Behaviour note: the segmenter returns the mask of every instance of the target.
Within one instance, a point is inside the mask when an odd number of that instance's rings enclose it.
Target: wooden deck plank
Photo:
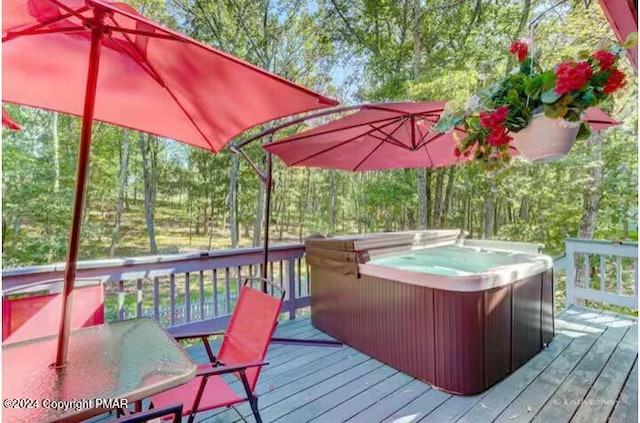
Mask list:
[[[585,315],[570,308],[563,315],[563,320],[556,320],[557,335],[548,347],[511,375],[484,393],[475,397],[479,400],[470,408],[466,408],[458,421],[473,423],[495,419],[506,408],[537,378],[570,346],[578,336],[583,337],[590,324],[589,320],[599,316],[599,313],[589,313]]]
[[[403,422],[407,423],[418,422],[452,395],[435,389],[430,389],[391,415],[381,420],[383,422]]]
[[[638,362],[636,356],[636,360],[622,391],[617,401],[613,411],[609,419],[609,423],[619,423],[638,422]]]
[[[371,423],[387,417],[394,413],[427,391],[431,389],[431,386],[421,381],[414,379],[413,381],[390,394],[386,397],[379,400],[374,404],[347,420],[349,423]]]
[[[533,420],[537,422],[548,422],[550,417],[555,422],[568,422],[582,402],[589,389],[593,385],[612,355],[616,347],[628,330],[630,326],[614,326],[608,328],[598,339],[590,350],[582,358],[540,411]]]
[[[366,375],[383,367],[382,363],[370,359],[341,373],[338,377],[332,377],[303,390],[294,393],[283,400],[261,409],[261,414],[264,421],[272,422],[280,417],[290,413],[294,410],[302,407],[318,398],[327,394],[354,380],[361,379]]]
[[[335,356],[335,360],[329,362],[322,360],[314,360],[302,366],[284,373],[274,373],[274,377],[258,383],[259,400],[261,407],[265,407],[274,404],[291,396],[302,390],[312,387],[316,384],[335,376],[338,376],[345,371],[371,359],[367,356],[348,348],[345,348]],[[251,412],[250,407],[246,404],[242,404],[237,407],[240,413],[244,416],[250,416]]]
[[[284,423],[286,422],[295,423],[312,420],[361,393],[369,390],[383,383],[388,383],[388,380],[399,372],[391,367],[385,365],[370,372],[362,377],[355,379],[328,393],[281,417],[272,421]],[[335,420],[323,418],[318,421],[334,423]]]
[[[588,423],[594,421],[605,421],[611,413],[627,379],[628,375],[637,359],[637,350],[627,344],[620,342],[613,353],[595,382],[584,399],[579,403],[579,407],[571,420],[573,422]]]
[[[315,422],[343,422],[345,421],[379,401],[385,400],[394,392],[403,389],[415,379],[401,372],[397,372],[390,377],[334,407],[324,410],[322,414],[311,420]]]

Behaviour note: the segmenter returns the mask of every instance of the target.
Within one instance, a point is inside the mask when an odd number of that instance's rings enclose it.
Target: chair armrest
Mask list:
[[[168,415],[173,415],[172,422],[180,422],[182,417],[183,407],[182,402],[174,405],[158,408],[151,409],[146,411],[126,416],[112,421],[111,423],[141,423],[146,422],[152,419],[159,418]]]
[[[212,336],[224,335],[225,331],[209,332],[178,332],[174,334],[169,331],[170,335],[177,340],[189,339],[200,338],[206,338]]]
[[[268,362],[251,362],[249,363],[243,363],[231,365],[225,365],[206,370],[199,370],[196,376],[208,376],[232,373],[244,370],[250,368],[263,366],[269,364]]]

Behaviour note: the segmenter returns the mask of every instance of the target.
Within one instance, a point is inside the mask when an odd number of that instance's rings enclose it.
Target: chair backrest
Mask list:
[[[17,298],[2,299],[2,344],[16,342],[56,334],[59,329],[60,316],[62,304],[62,295],[58,293]],[[72,330],[104,323],[104,289],[102,284],[75,288],[72,292],[72,306],[70,326]]]
[[[219,361],[226,365],[263,361],[272,336],[275,329],[282,304],[284,295],[278,299],[248,286],[244,285],[241,290],[238,302],[234,310],[227,328],[217,357]],[[251,390],[255,389],[260,370],[260,366],[246,370],[247,379]]]

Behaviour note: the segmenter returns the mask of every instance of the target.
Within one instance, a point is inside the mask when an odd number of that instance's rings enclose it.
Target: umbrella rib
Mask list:
[[[399,125],[395,128],[389,133],[386,132],[379,129],[378,130],[390,140],[393,140],[400,147],[406,147],[402,142],[394,137],[393,134],[395,132],[406,123],[406,118],[405,116],[401,116],[400,118],[399,116]]]
[[[105,27],[112,31],[118,32],[124,34],[130,34],[146,36],[154,38],[170,40],[178,42],[185,42],[185,40],[177,39],[174,36],[165,34],[153,33],[148,32],[144,31],[129,29],[127,29],[117,26],[106,25]]]
[[[407,146],[391,135],[400,128],[407,120],[403,117],[400,118],[400,123],[391,133],[387,133],[378,128],[374,128],[387,137],[384,139],[374,135],[373,133],[368,134],[368,135],[378,139],[382,139],[384,141],[401,148],[409,149]]]
[[[2,41],[9,41],[17,37],[23,37],[27,36],[47,34],[54,33],[69,33],[74,32],[85,31],[85,28],[81,27],[66,27],[62,28],[52,28],[39,30],[34,32],[34,31],[14,33],[10,33],[5,36]]]
[[[384,138],[378,145],[374,147],[374,149],[365,156],[352,170],[353,171],[357,171],[359,167],[385,143],[385,142]]]
[[[426,145],[441,137],[446,134],[443,132],[441,133],[439,133],[435,136],[426,140],[427,141],[422,142],[424,137],[421,140],[421,144],[419,144],[418,148],[425,146],[426,148]],[[429,134],[429,132],[428,131],[425,135],[425,136]]]
[[[313,153],[310,155],[296,161],[290,164],[290,166],[294,166],[300,163],[309,159],[333,150],[344,145],[353,141],[363,136],[370,135],[370,133],[378,129],[374,128],[374,129],[367,132],[353,137],[334,145],[326,149]],[[384,125],[383,127],[392,124],[396,122],[391,122]]]
[[[316,132],[311,134],[303,132],[300,136],[296,135],[292,136],[291,138],[287,138],[275,141],[273,144],[284,144],[290,142],[308,138],[316,136],[328,134],[333,132],[337,132],[364,126],[380,123],[391,120],[395,121],[396,117],[389,117],[385,118],[372,121],[369,121],[348,126],[334,129],[330,129],[322,132]],[[336,122],[340,119],[333,121]]]
[[[147,69],[134,59],[135,64],[136,63],[161,85],[173,99],[178,106],[183,112],[185,116],[193,125],[210,147],[212,151],[216,152],[217,150],[199,126],[185,109],[184,107],[162,78],[148,61],[144,61],[147,65],[149,69]],[[135,43],[134,44],[127,34],[122,35],[128,40],[132,47],[138,54],[140,58],[144,58],[144,56],[139,50]],[[110,15],[109,18],[117,28],[120,28],[117,22]],[[126,51],[125,54],[129,55]]]
[[[17,32],[9,32],[2,38],[2,42],[8,41],[14,38],[19,37],[25,35],[31,35],[30,33],[39,29],[60,21],[68,18],[72,16],[75,16],[84,21],[83,17],[80,13],[87,11],[89,7],[84,7],[77,10],[77,14],[69,12],[67,13],[44,22],[42,22]],[[35,34],[42,34],[42,31],[39,31]]]

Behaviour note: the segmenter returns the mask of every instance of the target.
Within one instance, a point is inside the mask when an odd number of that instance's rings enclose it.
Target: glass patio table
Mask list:
[[[154,394],[188,382],[195,376],[197,366],[178,344],[155,320],[148,318],[139,318],[89,327],[71,332],[68,354],[68,363],[64,368],[54,369],[49,366],[55,361],[57,336],[49,336],[2,346],[2,389],[3,403],[2,420],[9,422],[76,422],[102,413],[120,405],[120,401],[126,400],[129,404]]]

